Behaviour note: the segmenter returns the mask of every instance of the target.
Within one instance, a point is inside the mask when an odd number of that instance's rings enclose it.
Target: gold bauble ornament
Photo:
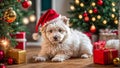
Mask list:
[[[101,16],[99,15],[98,14],[97,19],[101,19]]]
[[[94,12],[91,10],[89,10],[89,13],[92,14]]]
[[[92,24],[90,28],[90,30],[93,34],[94,33],[96,32],[96,28],[94,24]]]
[[[75,10],[75,8],[72,4],[70,7],[71,10]]]
[[[90,4],[94,7],[96,4],[97,3],[93,2]]]
[[[84,7],[84,3],[80,3],[80,6],[83,7]]]
[[[82,15],[80,13],[79,18],[80,19],[82,19]]]
[[[112,11],[115,12],[117,10],[114,8],[112,8]]]
[[[113,59],[113,64],[116,65],[120,65],[120,58],[117,58]]]
[[[116,5],[115,2],[112,2],[112,6],[115,6]]]
[[[105,20],[103,20],[103,24],[107,24],[107,21]]]
[[[79,4],[79,0],[75,0],[75,3],[78,4]]]
[[[9,7],[11,8],[6,9],[4,12],[3,17],[4,21],[5,21],[9,23],[11,23],[15,21],[16,19],[16,15],[17,17],[15,10],[14,12],[13,8]]]
[[[117,24],[118,24],[118,20],[114,20],[114,23]]]
[[[115,16],[115,14],[111,14],[111,17],[114,18]]]
[[[93,22],[97,20],[96,19],[95,17],[92,17],[92,20]]]

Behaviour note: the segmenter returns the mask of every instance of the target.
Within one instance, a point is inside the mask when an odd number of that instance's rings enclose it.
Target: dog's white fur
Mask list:
[[[43,38],[41,46],[41,49],[37,57],[35,57],[35,61],[45,61],[51,58],[52,58],[51,61],[63,61],[72,57],[76,57],[87,58],[91,56],[92,56],[93,53],[92,52],[93,47],[89,38],[84,34],[83,33],[76,30],[74,30],[70,28],[69,28],[68,24],[69,22],[68,18],[64,17],[66,16],[60,16],[62,17],[58,19],[53,21],[47,22],[47,24],[41,28],[42,38]],[[54,37],[57,37],[57,40],[54,39]]]

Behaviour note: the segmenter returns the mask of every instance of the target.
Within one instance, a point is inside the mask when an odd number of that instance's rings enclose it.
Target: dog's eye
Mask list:
[[[52,33],[52,30],[48,31],[51,33]]]
[[[61,28],[60,30],[59,28],[59,32],[62,32]]]

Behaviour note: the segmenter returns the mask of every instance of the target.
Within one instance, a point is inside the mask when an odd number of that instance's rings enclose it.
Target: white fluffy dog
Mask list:
[[[45,26],[41,28],[42,38],[41,50],[40,51],[37,57],[35,57],[35,61],[45,61],[51,59],[51,61],[63,61],[72,57],[77,57],[86,58],[90,57],[93,53],[92,52],[93,47],[89,38],[84,34],[83,33],[76,30],[74,30],[70,28],[69,29],[68,22],[69,24],[69,19],[64,16],[60,16],[62,17],[56,20],[50,21],[49,22],[49,23],[45,25]]]

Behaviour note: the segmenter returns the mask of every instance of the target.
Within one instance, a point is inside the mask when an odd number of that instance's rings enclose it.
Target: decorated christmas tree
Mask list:
[[[10,33],[11,34],[15,34],[16,32],[25,31],[27,30],[26,27],[23,22],[23,18],[26,17],[32,13],[34,13],[29,11],[28,13],[29,8],[28,10],[28,8],[31,6],[32,2],[29,0],[0,0],[0,45],[7,44],[8,44],[8,40],[10,45],[11,43],[11,46],[13,46],[17,43],[15,43],[15,38],[11,37]]]
[[[118,16],[119,16],[118,12],[118,8],[117,4],[119,0],[73,0],[70,4],[70,8],[71,10],[67,12],[71,15],[70,20],[70,22],[72,27],[75,28],[82,30],[84,32],[86,32],[99,33],[99,29],[107,29],[105,28],[113,29],[117,29],[118,25]]]

